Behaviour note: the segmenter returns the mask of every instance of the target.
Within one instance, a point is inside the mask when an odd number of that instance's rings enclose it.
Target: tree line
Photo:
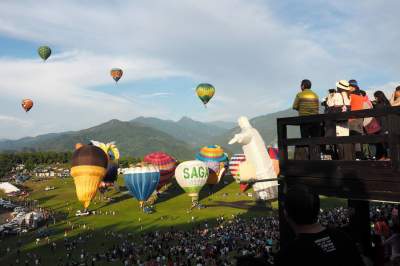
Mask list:
[[[68,151],[68,152],[39,151],[38,151],[36,152],[8,152],[0,153],[0,178],[6,175],[15,167],[19,164],[24,164],[26,169],[29,171],[33,170],[37,165],[49,165],[58,163],[63,164],[70,164],[72,156],[72,152]],[[140,162],[141,158],[128,156],[120,158],[119,163],[121,168],[129,167],[130,164],[134,164]]]

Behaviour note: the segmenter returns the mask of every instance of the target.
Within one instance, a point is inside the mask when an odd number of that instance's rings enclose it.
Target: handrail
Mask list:
[[[335,113],[319,114],[315,115],[303,116],[292,117],[280,118],[277,119],[278,125],[298,125],[306,123],[313,123],[332,120],[335,121],[341,121],[350,119],[354,118],[375,117],[390,115],[400,115],[400,107],[386,107],[388,108],[362,110],[356,111]]]

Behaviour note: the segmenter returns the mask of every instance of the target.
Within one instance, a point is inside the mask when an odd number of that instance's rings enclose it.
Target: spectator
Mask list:
[[[391,106],[389,101],[386,97],[384,93],[381,91],[376,91],[374,94],[375,99],[375,103],[374,108],[377,110],[381,110]],[[385,143],[377,143],[376,146],[376,154],[375,156],[377,160],[387,160],[387,144]],[[381,129],[377,134],[386,134],[388,133],[388,129],[387,120],[385,116],[381,116],[376,118],[378,121],[380,125]]]
[[[393,230],[393,235],[390,237],[385,241],[384,240],[384,245],[389,245],[391,248],[391,260],[393,265],[400,265],[400,235],[398,226],[394,226],[392,230]]]
[[[393,93],[391,98],[390,101],[391,106],[400,106],[400,86],[398,86]]]
[[[337,96],[337,104],[340,106],[341,112],[346,112],[351,110],[350,91],[349,83],[345,80],[341,80],[336,83],[338,93]],[[337,146],[338,160],[354,160],[355,158],[354,153],[353,144],[338,144]],[[349,136],[350,134],[348,120],[345,121],[337,122],[336,131],[336,136]]]
[[[364,265],[359,253],[355,245],[347,235],[335,229],[327,229],[318,223],[318,216],[320,209],[320,202],[319,197],[311,192],[305,186],[295,186],[288,190],[284,203],[284,207],[285,215],[289,224],[295,232],[297,236],[295,240],[279,252],[276,258],[276,265],[280,266],[285,265],[322,265],[326,266],[330,265],[334,266],[346,265],[353,266]]]
[[[319,113],[319,99],[317,94],[310,89],[312,85],[310,80],[304,79],[301,83],[301,91],[297,94],[293,104],[293,109],[298,111],[300,116],[314,115]],[[303,124],[300,126],[301,136],[302,138],[319,137],[321,128],[319,123],[317,124],[311,123],[313,124]],[[296,147],[295,155],[295,159],[309,159],[307,148],[303,147]],[[312,151],[315,152],[319,155],[319,151]]]
[[[353,79],[349,81],[350,95],[350,110],[353,111],[363,110],[364,109],[365,98],[362,94],[360,89],[359,89],[357,81]],[[349,134],[350,136],[359,135],[363,135],[364,131],[363,126],[363,118],[352,118],[350,119],[349,120]],[[356,159],[360,160],[364,158],[361,145],[360,143],[356,143],[354,146],[355,154]]]

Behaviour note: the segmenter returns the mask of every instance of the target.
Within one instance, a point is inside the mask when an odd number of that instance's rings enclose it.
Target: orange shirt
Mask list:
[[[363,103],[365,102],[365,98],[363,96],[355,94],[351,94],[350,97],[351,112],[352,111],[361,110],[365,109],[363,107]]]

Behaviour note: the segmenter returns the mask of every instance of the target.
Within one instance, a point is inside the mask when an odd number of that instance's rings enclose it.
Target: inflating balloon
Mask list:
[[[173,177],[177,164],[177,160],[168,154],[160,151],[159,152],[155,152],[148,154],[144,157],[144,162],[152,164],[158,167],[160,171],[160,180],[158,185],[158,189],[159,189],[163,186],[171,182],[171,178]]]
[[[149,164],[139,164],[134,167],[129,168],[124,171],[124,176],[125,184],[131,193],[139,201],[141,209],[144,205],[144,202],[148,200],[148,199],[155,190],[157,186],[160,179],[160,174],[159,170],[156,166]]]
[[[213,185],[218,184],[225,172],[225,164],[227,163],[228,159],[221,146],[215,145],[209,145],[211,146],[206,146],[200,149],[200,150],[196,155],[196,159],[200,161],[204,162],[209,169],[209,176],[206,184]]]
[[[75,146],[75,150],[76,150],[82,147],[83,146],[85,146],[81,143],[76,143]]]
[[[242,161],[244,162],[240,162],[239,166],[240,176],[240,181],[243,182],[248,182],[248,181],[256,178],[256,169],[254,165],[251,162],[247,161]]]
[[[41,58],[45,61],[49,58],[51,54],[51,50],[50,47],[46,46],[40,46],[38,49],[38,53]]]
[[[33,106],[33,101],[30,99],[23,99],[21,103],[22,108],[26,111],[24,112],[28,112]]]
[[[188,195],[188,196],[192,197],[192,201],[197,201],[199,193],[202,188],[206,183],[208,178],[208,168],[205,163],[197,160],[193,160],[191,161],[187,161],[179,164],[175,171],[175,177],[177,181],[180,186]]]
[[[110,73],[112,77],[115,81],[117,83],[120,79],[122,77],[123,73],[122,69],[118,68],[114,68],[112,69],[111,69]]]
[[[214,95],[215,93],[215,89],[211,84],[205,83],[201,83],[196,87],[196,91],[197,95],[203,103],[206,108],[206,105],[211,99]]]
[[[239,165],[241,161],[242,163],[246,159],[244,154],[234,154],[231,158],[229,162],[229,169],[230,173],[234,179],[237,183],[240,183],[240,176]]]
[[[95,146],[101,148],[108,157],[108,163],[106,175],[102,181],[101,185],[102,187],[107,186],[113,185],[113,183],[117,180],[118,176],[119,161],[120,154],[115,142],[105,143],[93,140],[91,140],[90,143]]]
[[[72,162],[71,175],[74,179],[78,200],[82,202],[85,208],[85,209],[89,206],[91,201],[94,197],[101,181],[105,175],[108,162],[108,159],[106,155],[103,150],[95,146],[89,145],[85,145],[74,151],[72,158]]]

